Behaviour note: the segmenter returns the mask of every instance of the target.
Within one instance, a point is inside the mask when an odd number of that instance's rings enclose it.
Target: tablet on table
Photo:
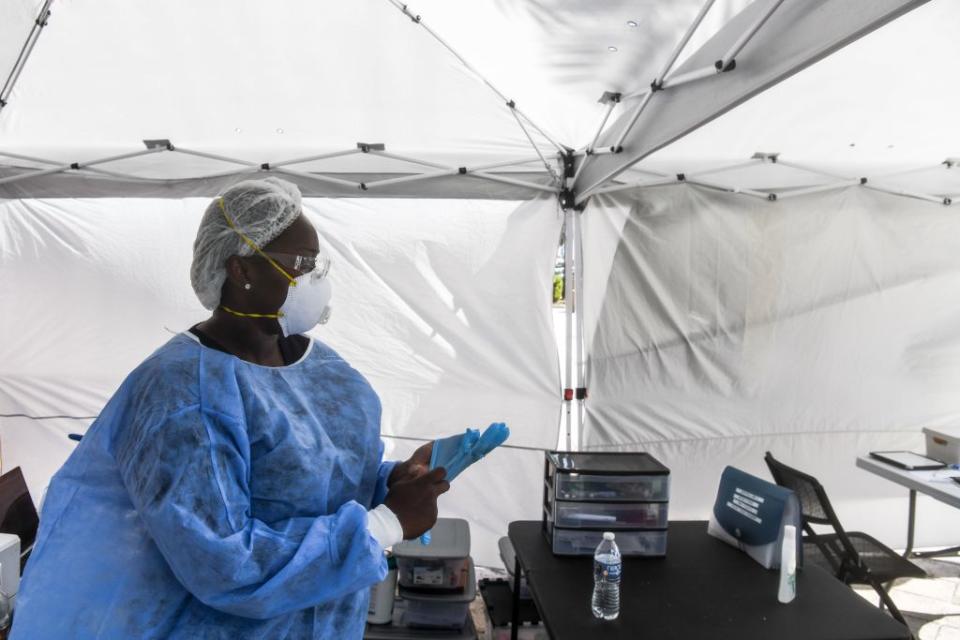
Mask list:
[[[933,470],[945,468],[947,465],[939,461],[913,452],[905,451],[883,451],[879,452],[870,452],[870,456],[876,459],[903,469],[910,470]]]

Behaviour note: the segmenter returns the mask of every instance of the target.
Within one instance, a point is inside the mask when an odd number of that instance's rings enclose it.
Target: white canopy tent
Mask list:
[[[920,426],[955,426],[960,418],[960,332],[954,303],[960,260],[954,197],[960,194],[960,175],[948,159],[960,149],[960,86],[950,80],[959,53],[960,5],[949,0],[768,0],[569,2],[499,0],[495,3],[369,0],[339,3],[131,2],[12,0],[0,18],[0,75],[13,70],[0,95],[0,331],[0,429],[4,469],[21,464],[36,498],[73,446],[66,433],[82,432],[127,372],[168,337],[205,317],[187,282],[190,245],[206,198],[250,175],[275,174],[297,182],[335,260],[336,315],[317,333],[368,377],[383,399],[388,454],[402,458],[421,440],[501,419],[512,425],[512,445],[459,479],[440,510],[472,521],[477,560],[496,562],[495,540],[513,518],[539,518],[543,448],[649,449],[674,471],[673,517],[705,517],[723,464],[761,473],[764,449],[821,477],[849,525],[902,545],[906,504],[900,491],[853,468],[854,455],[872,449],[920,446]],[[558,361],[549,298],[554,256],[565,223],[570,274],[580,292],[564,355]],[[960,520],[945,509],[921,503],[919,544],[945,544]],[[564,387],[586,389],[580,402],[562,402]]]

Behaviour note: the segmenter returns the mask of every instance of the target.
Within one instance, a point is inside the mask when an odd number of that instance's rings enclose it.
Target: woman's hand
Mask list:
[[[405,540],[416,538],[432,528],[436,522],[438,513],[437,497],[449,489],[450,485],[445,481],[446,471],[441,467],[425,473],[414,479],[397,480],[390,489],[384,503],[397,517],[403,530],[403,536]]]
[[[428,472],[433,448],[433,440],[419,447],[407,461],[396,464],[387,482],[388,488],[392,487],[397,482],[410,481],[418,478]]]

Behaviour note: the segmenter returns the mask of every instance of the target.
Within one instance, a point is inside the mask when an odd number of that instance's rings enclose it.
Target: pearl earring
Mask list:
[[[250,283],[245,283],[244,288],[246,290],[251,290],[252,286]]]

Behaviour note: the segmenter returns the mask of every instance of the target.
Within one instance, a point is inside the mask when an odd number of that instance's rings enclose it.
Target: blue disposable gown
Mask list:
[[[263,367],[201,345],[183,333],[159,349],[126,379],[61,470],[52,479],[42,511],[40,532],[19,592],[12,637],[17,640],[81,638],[271,638],[362,638],[368,602],[368,588],[387,574],[382,549],[367,530],[367,510],[383,500],[392,463],[383,463],[379,436],[380,402],[367,381],[331,349],[314,340],[300,361],[285,367]]]

